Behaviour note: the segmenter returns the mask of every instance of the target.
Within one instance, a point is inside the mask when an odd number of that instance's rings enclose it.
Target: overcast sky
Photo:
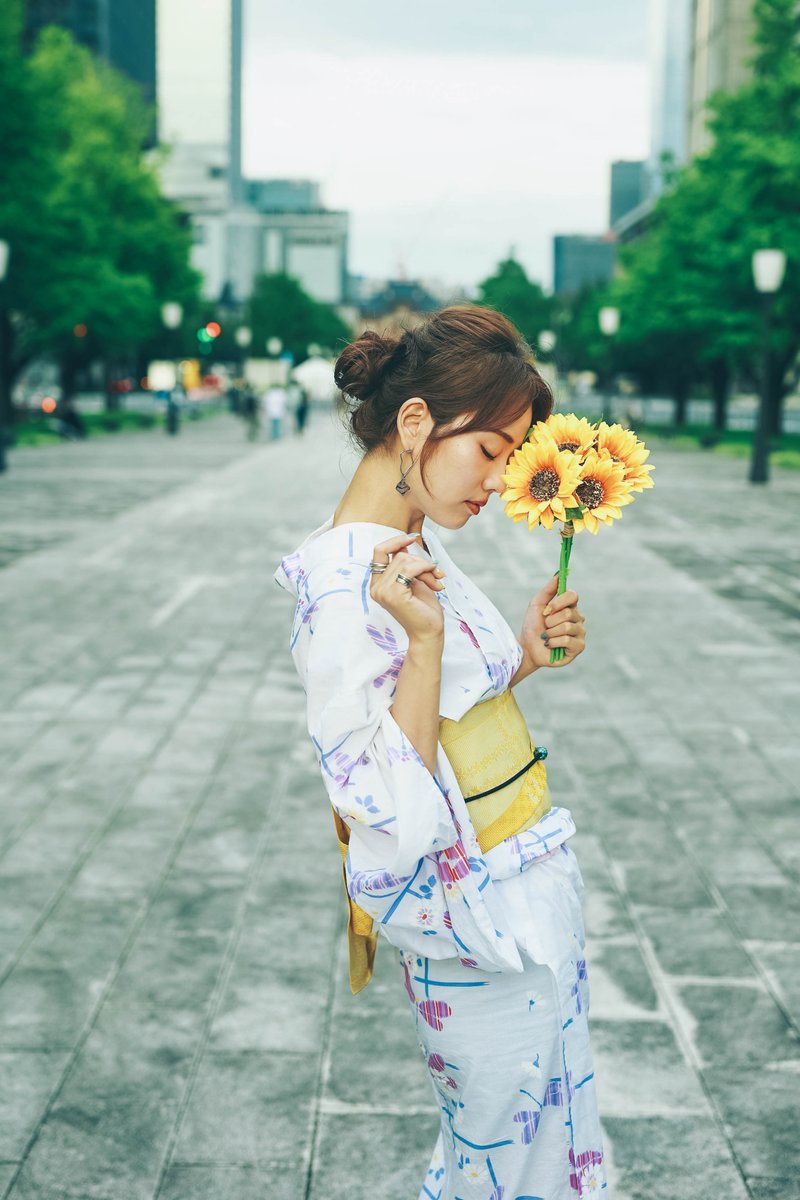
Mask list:
[[[373,277],[405,273],[473,287],[513,247],[531,275],[551,286],[553,234],[607,230],[609,169],[612,160],[645,158],[649,150],[648,1],[637,0],[406,0],[392,7],[362,0],[301,0],[293,5],[246,0],[244,82],[244,173],[250,177],[295,177],[319,180],[326,207],[347,209],[351,213],[350,269]]]

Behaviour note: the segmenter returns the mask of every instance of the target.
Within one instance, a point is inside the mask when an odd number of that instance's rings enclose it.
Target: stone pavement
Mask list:
[[[303,695],[286,650],[291,603],[270,579],[278,558],[333,509],[353,461],[327,416],[316,413],[308,438],[249,448],[232,417],[186,426],[177,443],[158,433],[15,453],[0,490],[8,565],[0,574],[3,621],[0,744],[0,1197],[16,1200],[415,1200],[436,1134],[437,1117],[394,955],[384,943],[371,987],[354,999],[347,986],[339,860],[327,803],[304,726]],[[533,730],[548,747],[551,791],[576,817],[574,844],[586,880],[590,1014],[613,1197],[617,1200],[796,1200],[800,1195],[800,918],[798,543],[796,535],[800,475],[776,471],[766,490],[746,485],[746,463],[658,449],[655,490],[640,497],[613,533],[578,537],[571,576],[587,618],[588,651],[567,670],[537,673],[517,690]],[[559,537],[508,523],[496,500],[453,539],[451,549],[516,626],[528,598],[556,568]]]

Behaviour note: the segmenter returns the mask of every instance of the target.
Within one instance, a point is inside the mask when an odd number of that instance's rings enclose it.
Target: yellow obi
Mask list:
[[[474,706],[457,722],[446,718],[440,720],[439,740],[456,776],[461,791],[468,804],[468,811],[482,852],[486,853],[507,838],[533,826],[551,807],[544,760],[546,749],[533,747],[525,720],[510,688],[499,695]]]
[[[546,749],[533,746],[525,721],[510,688],[501,694],[474,706],[458,721],[440,718],[439,741],[450,763],[468,807],[468,811],[482,852],[486,853],[507,838],[533,826],[551,807],[544,762]],[[373,919],[348,896],[344,867],[350,832],[349,828],[333,809],[334,821],[342,857],[348,913],[349,972],[351,991],[354,995],[368,983],[372,975],[378,935],[373,929]]]

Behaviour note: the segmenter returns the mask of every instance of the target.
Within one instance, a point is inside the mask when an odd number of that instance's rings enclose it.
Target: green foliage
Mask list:
[[[786,281],[775,298],[771,350],[775,365],[775,393],[784,391],[783,375],[800,350],[800,223],[797,218],[800,183],[800,61],[797,42],[797,19],[793,0],[755,0],[756,32],[752,79],[734,93],[717,93],[710,101],[711,148],[675,176],[673,186],[658,200],[651,228],[641,240],[621,249],[621,276],[613,285],[614,302],[621,308],[619,350],[624,368],[676,389],[705,374],[711,364],[723,360],[751,370],[761,348],[760,298],[753,285],[751,262],[753,251],[771,246],[787,253]]]
[[[510,256],[498,264],[495,274],[484,280],[479,286],[478,303],[495,309],[510,319],[520,331],[525,339],[536,349],[539,334],[552,326],[553,301],[546,296],[539,284],[531,281],[520,263]]]
[[[0,147],[6,172],[15,185],[0,199],[0,225],[11,246],[11,262],[5,300],[13,315],[11,374],[37,353],[46,352],[74,365],[132,348],[160,325],[160,304],[168,298],[191,303],[199,290],[199,276],[189,267],[190,235],[175,207],[162,197],[155,171],[143,159],[142,142],[151,120],[134,86],[82,48],[62,28],[48,27],[40,34],[30,58],[22,58],[19,35],[21,4],[12,0],[0,8]],[[73,332],[76,325],[86,325],[88,336],[77,338]]]
[[[335,354],[353,337],[352,332],[332,308],[317,301],[307,294],[295,279],[283,273],[260,275],[256,280],[250,303],[249,324],[253,332],[253,346],[251,352],[255,355],[263,354],[266,340],[271,337],[279,337],[283,343],[284,350],[292,353],[297,364],[307,357],[307,345],[315,342]]]

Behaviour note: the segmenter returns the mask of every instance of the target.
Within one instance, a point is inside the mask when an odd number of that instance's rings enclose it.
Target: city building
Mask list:
[[[556,295],[569,295],[577,293],[585,287],[608,282],[613,276],[616,260],[616,246],[613,235],[556,235],[553,240],[554,267],[553,272],[553,290]]]
[[[339,306],[346,297],[349,214],[324,208],[317,181],[245,178],[241,157],[243,0],[207,0],[198,21],[195,0],[171,0],[159,7],[159,137],[170,152],[161,174],[165,192],[190,215],[194,237],[191,263],[203,274],[205,296],[240,304],[250,296],[257,275],[285,271],[318,301]]]
[[[611,166],[609,217],[609,227],[613,229],[617,221],[636,208],[648,197],[648,181],[647,164],[643,161],[615,161]]]
[[[687,105],[689,101],[689,75],[691,51],[692,0],[650,0],[650,51],[651,99],[649,172],[650,194],[657,196],[663,190],[664,158],[677,166],[685,164],[689,159],[687,117]]]
[[[29,51],[39,31],[47,25],[58,25],[67,29],[76,40],[139,85],[147,103],[154,103],[156,94],[156,0],[84,0],[24,0],[24,47]]]
[[[716,90],[732,91],[748,81],[751,75],[750,61],[754,52],[752,41],[754,31],[753,0],[692,0],[688,109],[686,116],[688,150],[691,158],[710,147],[711,137],[707,127],[707,101]]]
[[[443,301],[435,296],[421,281],[401,279],[387,281],[359,303],[359,315],[354,323],[359,333],[367,329],[375,329],[393,336],[400,336],[404,331],[421,323],[427,315],[442,307]]]

